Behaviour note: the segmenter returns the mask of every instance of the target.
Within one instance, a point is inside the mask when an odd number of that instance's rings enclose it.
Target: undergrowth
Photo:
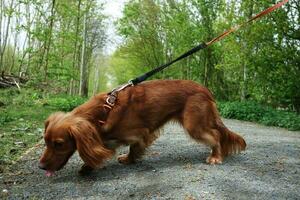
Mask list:
[[[31,89],[23,89],[19,91],[15,89],[1,89],[0,92],[0,174],[4,167],[20,156],[23,151],[31,147],[41,139],[42,139],[44,123],[45,119],[53,112],[60,111],[70,111],[74,108],[83,103],[86,99],[79,97],[73,97],[61,94],[59,95],[44,94],[39,91]]]
[[[249,101],[247,102],[218,102],[218,106],[220,114],[225,118],[236,119],[260,123],[269,126],[276,126],[286,128],[290,130],[300,130],[300,115],[296,113],[282,110],[278,110],[268,106],[262,105],[255,102]]]

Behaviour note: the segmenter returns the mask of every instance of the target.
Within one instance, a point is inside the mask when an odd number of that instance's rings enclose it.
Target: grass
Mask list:
[[[4,124],[2,121],[0,128],[0,165],[5,165],[9,164],[19,156],[26,149],[31,147],[41,139],[42,139],[43,126],[43,122],[46,117],[54,110],[41,106],[23,106],[16,105],[12,106],[8,106],[4,109],[0,109],[1,114],[0,115],[1,119],[5,118],[6,122]]]
[[[45,95],[38,91],[30,89],[24,89],[20,92],[14,89],[2,89],[0,92],[0,105],[3,104],[0,108],[0,174],[4,167],[10,164],[15,160],[27,149],[35,145],[38,141],[42,139],[44,124],[45,119],[53,112],[58,111],[69,111],[85,101],[85,99],[77,97],[73,97],[62,95]]]

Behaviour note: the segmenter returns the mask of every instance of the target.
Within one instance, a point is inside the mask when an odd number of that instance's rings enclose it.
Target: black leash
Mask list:
[[[146,80],[148,78],[159,72],[169,66],[176,62],[181,60],[189,56],[202,49],[205,49],[207,47],[206,43],[203,43],[199,45],[188,51],[180,56],[174,60],[171,61],[156,68],[134,79],[130,81],[133,85],[137,85],[137,84],[142,82]]]
[[[231,33],[237,30],[241,27],[253,21],[258,19],[280,7],[289,1],[290,0],[284,0],[274,5],[254,16],[247,21],[242,24],[232,28],[226,31],[220,35],[216,37],[210,41],[206,43],[203,43],[197,46],[183,54],[174,60],[173,60],[154,69],[134,79],[130,80],[128,84],[132,85],[136,85],[144,81],[150,77],[176,62],[181,60],[205,48],[218,41],[219,41]]]

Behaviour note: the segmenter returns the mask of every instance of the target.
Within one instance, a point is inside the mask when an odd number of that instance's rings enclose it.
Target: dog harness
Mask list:
[[[118,93],[128,87],[134,86],[132,82],[130,81],[126,84],[125,84],[113,89],[112,91],[107,94],[108,95],[106,99],[104,104],[103,105],[104,110],[106,113],[106,119],[100,120],[98,120],[101,125],[105,124],[105,123],[107,120],[109,113],[113,108],[117,101]]]

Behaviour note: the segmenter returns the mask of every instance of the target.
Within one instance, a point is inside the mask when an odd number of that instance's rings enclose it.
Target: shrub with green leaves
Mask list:
[[[58,97],[52,98],[48,100],[49,105],[54,107],[58,109],[58,110],[65,111],[67,112],[72,110],[78,106],[82,104],[86,101],[86,99],[81,97],[75,96],[65,96],[63,97]]]
[[[246,102],[218,102],[218,107],[221,115],[226,118],[243,120],[262,123],[262,124],[270,126],[277,126],[289,129],[290,130],[300,130],[300,115],[296,113],[287,111],[277,110],[268,106],[264,106],[256,102],[250,101]]]
[[[4,113],[0,113],[0,126],[6,123],[7,122],[13,121],[14,119],[14,118],[3,112]]]

